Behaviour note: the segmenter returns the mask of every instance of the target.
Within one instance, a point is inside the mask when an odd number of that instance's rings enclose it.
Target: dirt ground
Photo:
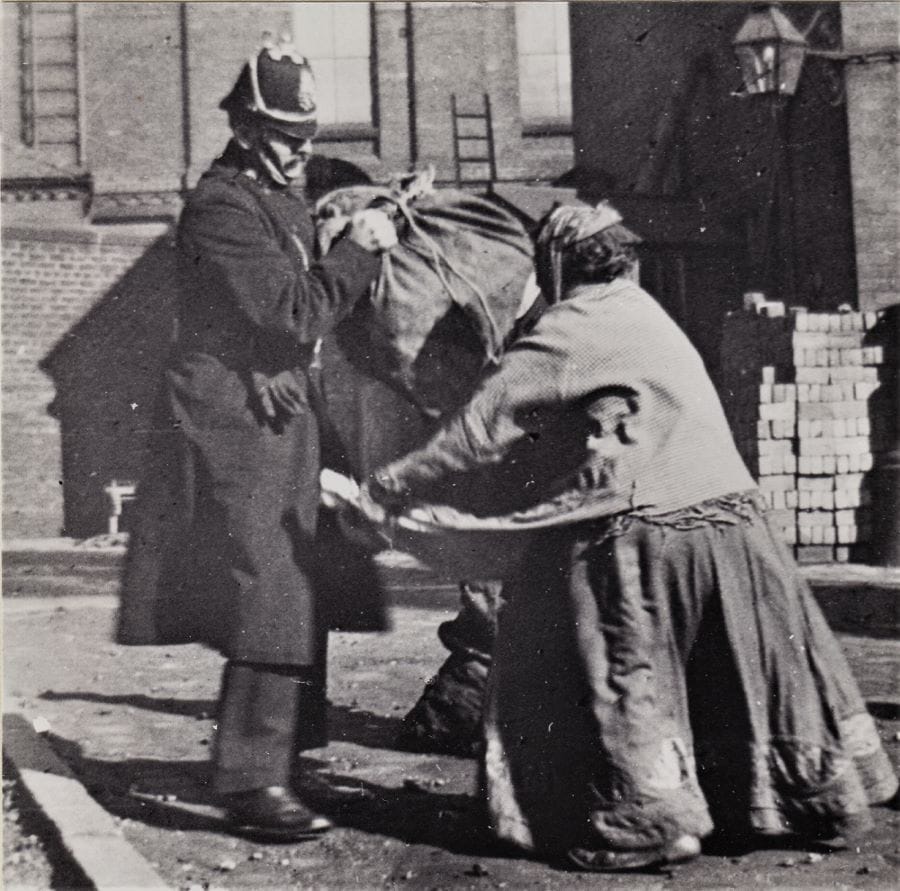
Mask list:
[[[125,648],[109,641],[115,601],[106,597],[80,598],[7,600],[5,606],[5,710],[48,721],[50,742],[165,881],[176,888],[444,889],[575,889],[593,886],[637,888],[889,888],[900,883],[900,813],[876,808],[877,830],[858,847],[840,853],[779,849],[701,856],[697,861],[664,872],[611,876],[572,873],[549,865],[502,854],[480,832],[473,789],[474,761],[452,757],[407,754],[391,748],[399,720],[444,657],[434,631],[448,613],[438,609],[396,607],[394,631],[380,635],[334,634],[330,655],[331,745],[308,753],[304,786],[311,801],[339,827],[321,840],[289,845],[263,845],[227,834],[208,787],[207,759],[215,721],[213,713],[222,660],[199,647]],[[900,697],[896,676],[900,642],[856,637],[842,638],[895,764],[900,758]],[[64,877],[50,875],[39,862],[40,842],[13,820],[12,848],[3,847],[6,887],[65,887]]]

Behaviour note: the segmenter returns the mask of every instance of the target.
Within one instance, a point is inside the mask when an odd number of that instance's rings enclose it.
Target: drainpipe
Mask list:
[[[893,370],[893,381],[886,381],[882,384],[890,394],[888,411],[893,413],[893,441],[891,449],[885,454],[873,473],[875,503],[873,512],[875,521],[873,562],[883,566],[900,567],[900,403],[900,329],[900,305],[894,305],[888,309],[885,321],[888,326],[888,339],[885,345],[885,367]]]

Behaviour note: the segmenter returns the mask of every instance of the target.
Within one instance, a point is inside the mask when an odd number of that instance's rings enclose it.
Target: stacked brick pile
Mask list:
[[[853,312],[815,314],[796,309],[787,314],[781,304],[751,302],[745,311],[730,315],[725,324],[720,383],[722,399],[740,451],[758,483],[778,528],[803,562],[824,562],[863,559],[871,533],[869,476],[879,452],[889,447],[890,407],[880,396],[882,381],[887,379],[885,347],[881,340],[880,314]]]

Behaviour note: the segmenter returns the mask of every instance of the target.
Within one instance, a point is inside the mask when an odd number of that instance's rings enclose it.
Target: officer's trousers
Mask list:
[[[228,661],[225,666],[218,707],[218,726],[213,754],[213,787],[217,793],[226,794],[279,785],[288,786],[300,751],[327,745],[325,646],[317,664],[310,666],[276,665]]]

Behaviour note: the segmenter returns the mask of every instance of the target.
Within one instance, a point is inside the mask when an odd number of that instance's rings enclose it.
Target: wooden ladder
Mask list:
[[[482,96],[481,107],[473,110],[462,110],[456,94],[451,94],[451,111],[453,131],[456,184],[459,189],[468,186],[486,187],[490,189],[497,177],[490,97],[485,92]]]
[[[76,3],[45,3],[23,2],[18,4],[18,35],[21,60],[20,104],[21,108],[21,136],[24,146],[41,149],[41,155],[53,165],[63,168],[77,167],[81,162],[81,149],[78,53],[78,12]]]

